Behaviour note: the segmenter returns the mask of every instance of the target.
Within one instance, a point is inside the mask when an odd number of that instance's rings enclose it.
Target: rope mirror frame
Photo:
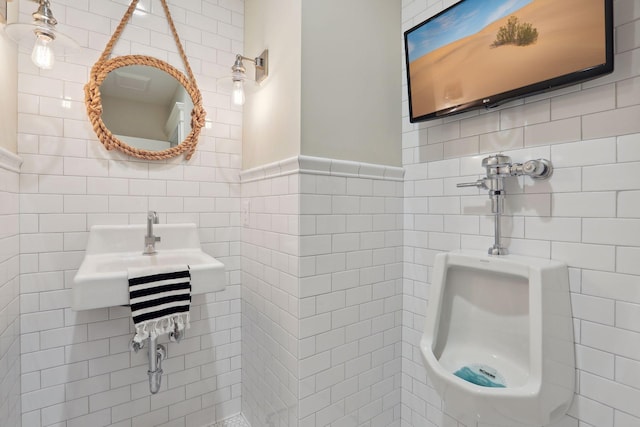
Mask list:
[[[185,66],[187,76],[176,68],[162,60],[144,55],[126,55],[108,59],[115,44],[136,7],[138,0],[133,0],[98,61],[92,67],[89,81],[85,86],[85,103],[88,116],[97,137],[107,150],[116,149],[128,155],[145,160],[162,160],[174,157],[184,153],[188,161],[194,154],[200,133],[205,123],[206,113],[202,105],[202,96],[197,86],[196,81],[185,54],[167,6],[166,0],[161,0],[162,5],[175,41]],[[191,98],[194,106],[191,112],[191,130],[184,140],[176,146],[164,150],[154,151],[132,147],[117,138],[108,128],[102,119],[103,109],[100,90],[100,86],[110,72],[116,69],[132,65],[151,66],[167,73],[176,79],[185,89]]]
[[[203,108],[200,91],[176,68],[156,58],[142,55],[128,55],[114,58],[101,63],[99,68],[93,72],[90,82],[85,86],[85,98],[87,113],[92,124],[93,129],[101,143],[109,150],[116,149],[131,156],[148,160],[161,160],[171,158],[186,152],[186,159],[189,160],[195,151],[201,129],[204,125],[206,113]],[[185,89],[191,98],[194,106],[191,112],[191,131],[179,145],[160,151],[153,151],[132,147],[119,139],[110,131],[102,119],[103,108],[101,99],[100,86],[110,72],[116,69],[132,65],[141,65],[150,66],[161,70],[175,78]]]

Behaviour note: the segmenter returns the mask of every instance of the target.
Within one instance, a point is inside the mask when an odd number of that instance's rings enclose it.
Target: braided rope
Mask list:
[[[200,132],[205,123],[206,113],[202,105],[202,97],[178,35],[165,0],[161,0],[162,5],[175,41],[187,72],[188,78],[177,69],[164,61],[146,55],[127,55],[108,59],[114,46],[132,15],[139,0],[133,0],[128,8],[102,54],[91,70],[89,82],[84,86],[85,96],[85,103],[89,119],[98,138],[107,150],[116,149],[134,157],[150,160],[162,160],[176,156],[184,152],[187,160],[191,158],[195,150]],[[185,89],[192,99],[194,106],[191,113],[191,131],[181,143],[174,147],[159,151],[151,151],[132,147],[118,139],[107,127],[102,119],[103,108],[101,100],[100,87],[110,71],[130,65],[142,65],[151,66],[166,72],[177,80]]]

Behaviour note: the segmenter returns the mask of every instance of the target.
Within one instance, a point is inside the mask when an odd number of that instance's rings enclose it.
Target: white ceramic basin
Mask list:
[[[195,224],[154,224],[154,234],[162,239],[156,243],[157,254],[151,255],[143,255],[146,224],[137,225],[93,226],[90,231],[85,257],[75,277],[72,292],[72,309],[83,310],[129,304],[128,283],[128,269],[158,265],[189,265],[191,277],[192,294],[200,294],[222,290],[226,285],[225,267],[222,263],[202,251]]]

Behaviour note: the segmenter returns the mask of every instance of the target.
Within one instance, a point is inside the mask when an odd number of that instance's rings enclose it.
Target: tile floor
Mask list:
[[[210,427],[251,427],[242,414],[238,414],[238,415],[228,418],[211,425]]]

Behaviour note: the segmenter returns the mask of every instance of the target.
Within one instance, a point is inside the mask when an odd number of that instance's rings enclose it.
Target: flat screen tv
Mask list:
[[[613,0],[462,0],[404,33],[409,99],[410,122],[418,122],[459,113],[480,107],[492,107],[509,100],[588,80],[613,70]]]

